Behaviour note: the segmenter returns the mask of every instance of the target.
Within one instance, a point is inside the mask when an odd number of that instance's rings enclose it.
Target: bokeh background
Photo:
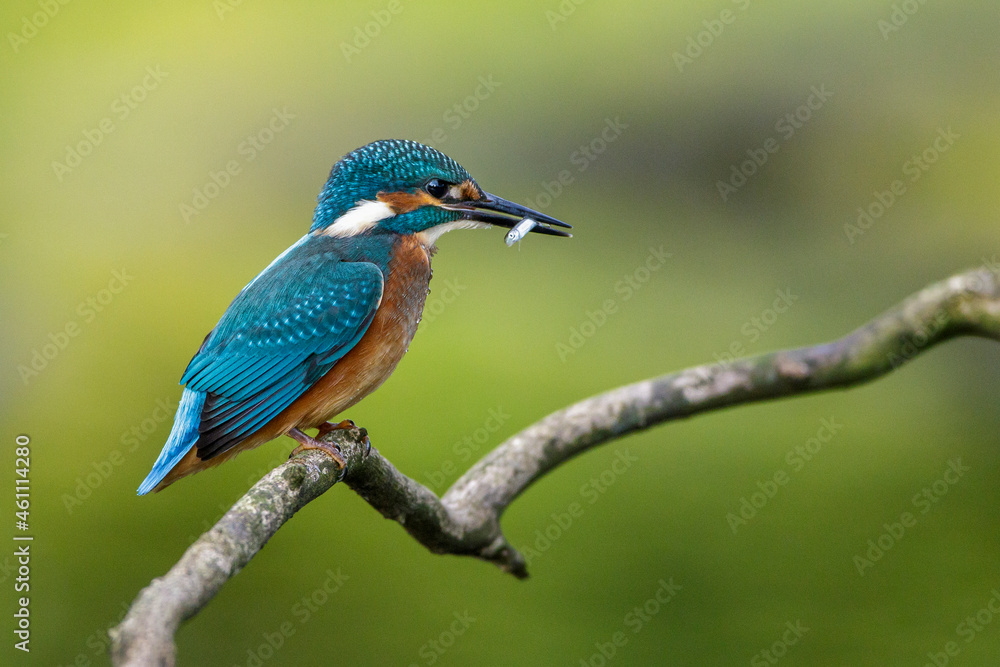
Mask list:
[[[617,385],[704,362],[837,338],[930,282],[998,259],[1000,5],[987,0],[958,3],[721,0],[692,2],[324,2],[68,3],[13,0],[1,6],[0,314],[3,324],[1,500],[8,513],[1,533],[13,535],[14,436],[31,436],[32,640],[29,657],[12,649],[13,546],[2,555],[3,664],[106,664],[104,632],[150,579],[167,571],[194,538],[293,446],[280,440],[148,498],[133,495],[168,434],[182,368],[237,291],[308,228],[317,193],[335,159],[372,139],[396,137],[430,141],[463,164],[491,192],[538,207],[575,225],[571,242],[534,236],[508,250],[498,230],[455,233],[441,239],[426,320],[394,377],[349,414],[401,470],[442,492],[476,457],[555,409]],[[536,551],[524,583],[475,560],[433,556],[344,487],[307,506],[178,636],[180,663],[195,665],[438,665],[765,664],[806,665],[925,664],[955,641],[954,664],[994,664],[1000,648],[1000,619],[982,610],[1000,587],[1000,541],[997,537],[1000,351],[989,341],[961,340],[939,347],[870,386],[710,414],[607,445],[565,465],[524,493],[503,518],[511,542]],[[727,517],[780,470],[790,481],[734,533]],[[862,575],[855,562],[906,511],[917,523]],[[779,148],[725,199],[717,185],[768,144]],[[860,234],[845,230],[898,179],[906,189]],[[913,502],[958,459],[969,470],[926,506]],[[801,466],[787,457],[833,419],[837,433]],[[672,578],[680,592],[641,622],[632,614]],[[654,250],[671,254],[650,273],[636,272]],[[618,631],[628,640],[609,659],[599,653]],[[564,530],[555,519],[574,502],[583,510]],[[782,312],[771,310],[780,290],[792,304]],[[619,475],[612,466],[618,456],[636,459]],[[945,151],[933,151],[938,133],[952,134]],[[907,162],[929,150],[926,171]],[[610,298],[615,313],[596,316]]]

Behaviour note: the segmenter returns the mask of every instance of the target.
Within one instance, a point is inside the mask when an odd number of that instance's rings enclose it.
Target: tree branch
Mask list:
[[[195,615],[264,545],[293,514],[341,480],[387,518],[398,521],[410,535],[434,553],[473,556],[495,564],[521,579],[527,576],[524,558],[505,540],[499,518],[510,503],[533,482],[563,462],[595,446],[660,423],[724,407],[852,385],[876,379],[938,343],[964,334],[1000,340],[1000,278],[984,267],[931,285],[847,336],[830,343],[760,355],[724,364],[705,365],[618,388],[561,409],[513,436],[480,460],[441,497],[404,475],[375,450],[366,456],[361,429],[335,431],[324,437],[341,446],[348,467],[339,472],[325,453],[312,451],[299,454],[266,475],[209,531],[200,537],[169,572],[142,590],[123,621],[110,631],[112,659],[116,665],[175,664],[173,636],[181,622]]]

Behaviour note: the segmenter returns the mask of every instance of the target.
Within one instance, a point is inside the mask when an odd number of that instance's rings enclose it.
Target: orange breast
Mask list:
[[[381,302],[369,328],[357,345],[335,364],[333,368],[304,394],[251,439],[256,441],[251,447],[283,434],[293,427],[308,428],[317,426],[355,404],[377,388],[389,377],[407,350],[419,323],[431,276],[429,252],[413,237],[403,237],[397,245],[388,269]]]
[[[251,449],[285,434],[294,427],[303,428],[315,427],[355,404],[377,388],[389,377],[407,350],[419,323],[431,277],[430,252],[414,237],[403,237],[396,245],[387,273],[381,302],[369,328],[357,344],[322,378],[291,405],[258,431],[232,448],[207,461],[201,461],[194,446],[155,489],[159,491],[180,478],[227,461],[239,453]]]

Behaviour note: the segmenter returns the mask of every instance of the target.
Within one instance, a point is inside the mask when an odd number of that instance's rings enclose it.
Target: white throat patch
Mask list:
[[[357,235],[373,227],[380,221],[395,215],[395,211],[387,204],[381,201],[361,200],[357,205],[346,212],[331,224],[317,233],[333,237],[349,237]]]
[[[489,229],[491,225],[477,221],[467,220],[456,220],[429,228],[416,234],[422,245],[427,248],[433,247],[441,236],[450,231],[458,229]]]

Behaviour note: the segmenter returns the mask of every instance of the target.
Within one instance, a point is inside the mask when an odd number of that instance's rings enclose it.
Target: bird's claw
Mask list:
[[[349,419],[345,419],[338,423],[334,424],[329,422],[325,422],[318,427],[318,437],[321,437],[333,431],[338,430],[356,428],[356,423]]]
[[[290,454],[290,458],[301,452],[309,450],[321,450],[330,456],[342,471],[346,466],[346,462],[339,447],[335,444],[318,440],[307,435],[297,428],[291,428],[287,434],[298,442],[299,446],[294,449]]]
[[[345,419],[338,423],[334,424],[329,422],[325,422],[318,427],[318,433],[317,437],[321,437],[335,430],[344,430],[357,428],[356,424],[353,420]],[[366,428],[362,427],[358,429],[362,438],[362,443],[365,447],[365,451],[364,456],[367,457],[371,451],[371,442]]]
[[[346,462],[339,447],[335,444],[317,441],[310,443],[302,443],[291,452],[289,458],[293,457],[301,452],[311,450],[321,450],[330,456],[337,465],[339,469],[343,470],[346,466]]]

